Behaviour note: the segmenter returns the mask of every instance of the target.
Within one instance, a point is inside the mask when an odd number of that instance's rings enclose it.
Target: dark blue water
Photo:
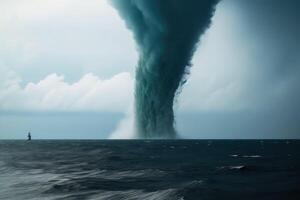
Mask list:
[[[111,200],[126,199],[158,200],[163,199],[177,200],[220,199],[300,199],[300,140],[294,140],[198,140],[137,140],[111,141],[107,140],[91,141],[53,141],[0,141],[0,199],[16,200],[39,199],[107,199]]]

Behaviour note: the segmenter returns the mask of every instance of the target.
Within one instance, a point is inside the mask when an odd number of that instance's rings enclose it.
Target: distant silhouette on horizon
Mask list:
[[[28,139],[26,140],[31,141],[31,134],[32,133],[28,132],[28,137],[27,135]]]

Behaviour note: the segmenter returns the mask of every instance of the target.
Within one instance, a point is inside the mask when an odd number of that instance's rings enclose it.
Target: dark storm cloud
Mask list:
[[[234,46],[235,52],[225,52],[234,61],[230,62],[225,59],[219,62],[224,65],[231,64],[235,67],[228,66],[229,69],[236,69],[236,71],[231,71],[233,83],[237,82],[240,89],[237,101],[239,103],[246,103],[245,109],[239,110],[234,110],[235,104],[230,104],[234,111],[230,110],[205,111],[205,112],[189,114],[185,113],[180,113],[178,121],[179,129],[183,133],[192,137],[213,138],[300,138],[300,97],[300,1],[296,0],[223,0],[217,8],[216,15],[228,19],[233,20],[235,22],[223,22],[231,31],[224,31],[227,35],[223,37],[226,41],[223,45]],[[223,53],[217,50],[215,60]],[[222,6],[222,10],[220,14],[217,9]],[[216,36],[224,34],[221,30]],[[232,15],[228,18],[225,15]],[[220,49],[225,49],[222,45]]]
[[[230,0],[230,3],[234,3],[238,7],[240,16],[243,22],[244,26],[243,25],[244,32],[250,40],[256,41],[261,53],[263,54],[261,58],[266,57],[260,61],[264,62],[267,61],[265,68],[266,70],[270,70],[270,75],[277,75],[280,77],[290,73],[299,68],[300,44],[300,1],[296,0],[288,0],[284,1],[280,0],[254,0],[250,1],[246,0],[242,0],[236,1]]]
[[[300,91],[300,14],[300,1],[296,0],[289,0],[285,1],[277,0],[224,0],[224,3],[228,3],[239,18],[239,23],[240,35],[237,37],[242,38],[240,49],[244,48],[249,49],[251,53],[249,56],[251,62],[243,64],[251,66],[253,73],[249,75],[248,80],[244,87],[245,96],[257,96],[252,104],[259,104],[268,109],[280,109],[286,112],[295,112],[299,111]]]

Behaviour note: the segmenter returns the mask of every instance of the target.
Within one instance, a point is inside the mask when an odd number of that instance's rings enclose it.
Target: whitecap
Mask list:
[[[238,165],[234,166],[225,166],[217,167],[217,169],[222,170],[243,170],[247,168],[245,165]]]
[[[245,155],[241,157],[245,158],[259,158],[263,156],[260,155]]]
[[[244,165],[241,165],[237,166],[229,166],[229,169],[234,170],[241,170],[246,168],[246,166]]]

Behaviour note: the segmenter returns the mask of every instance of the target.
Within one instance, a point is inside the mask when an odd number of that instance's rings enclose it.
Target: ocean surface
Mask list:
[[[82,200],[97,199],[120,200],[140,200],[166,200],[239,199],[271,200],[282,199],[300,199],[300,140],[96,140],[76,141],[68,140],[6,141],[2,140],[0,144],[0,199],[7,200],[53,199]]]

